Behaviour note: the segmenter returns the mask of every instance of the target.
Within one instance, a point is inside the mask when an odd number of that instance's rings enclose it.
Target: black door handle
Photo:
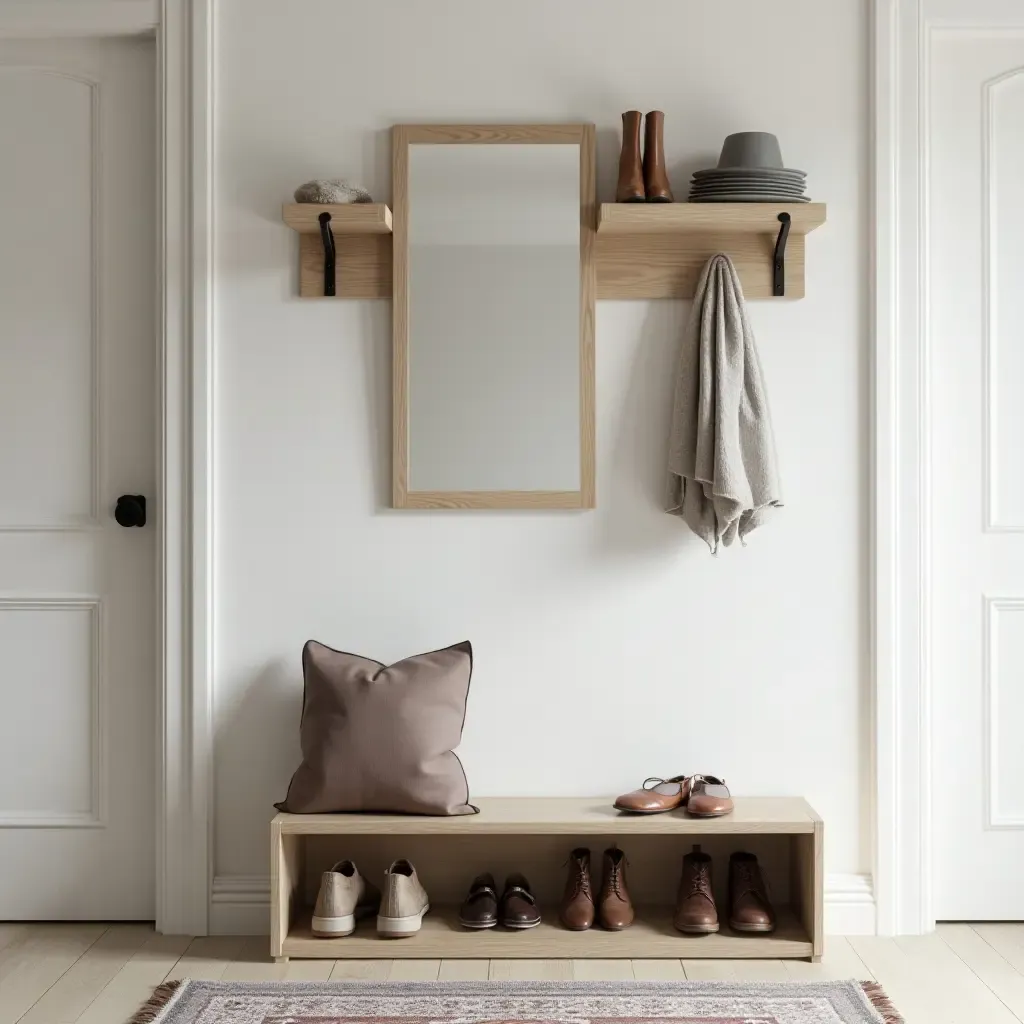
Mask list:
[[[121,527],[143,527],[146,523],[146,498],[142,495],[121,495],[117,500],[114,512],[115,519]]]

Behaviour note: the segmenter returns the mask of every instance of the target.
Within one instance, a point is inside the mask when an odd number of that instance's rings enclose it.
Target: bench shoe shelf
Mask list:
[[[693,819],[681,811],[652,816],[621,815],[601,798],[493,798],[479,801],[479,815],[450,817],[346,814],[310,815],[278,814],[271,823],[271,954],[276,958],[648,958],[807,958],[818,961],[823,950],[823,822],[803,798],[737,798],[734,813],[717,819]],[[373,918],[361,923],[353,936],[327,940],[311,935],[310,915],[322,871],[341,858],[352,858],[366,877],[379,886],[389,862],[402,856],[414,862],[433,906],[416,936],[398,939],[378,939]],[[578,845],[591,847],[594,887],[600,886],[601,852],[614,845],[626,852],[628,881],[638,920],[626,931],[569,932],[558,923],[558,910],[569,852]],[[521,869],[531,881],[543,914],[543,924],[529,931],[465,930],[458,925],[457,909],[473,876],[488,869],[501,881],[507,873]],[[757,853],[767,876],[778,917],[777,931],[769,935],[731,933],[727,925],[726,885],[729,853],[740,848]],[[707,936],[686,936],[673,929],[672,917],[682,858],[695,842],[712,855],[721,932]]]

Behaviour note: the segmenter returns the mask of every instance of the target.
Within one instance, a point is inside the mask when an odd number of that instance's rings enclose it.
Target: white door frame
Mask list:
[[[975,10],[965,17],[963,0],[873,0],[874,83],[874,201],[875,217],[873,415],[874,432],[873,557],[875,713],[875,791],[876,841],[874,877],[878,931],[882,934],[917,934],[934,929],[933,877],[931,711],[932,698],[930,589],[931,549],[931,349],[928,316],[928,88],[933,43],[938,34],[1024,28],[1019,0],[987,0],[985,19]]]
[[[86,37],[154,34],[157,42],[158,204],[157,307],[158,381],[154,382],[154,404],[160,411],[158,428],[157,565],[159,622],[155,678],[159,686],[155,743],[157,790],[155,797],[157,838],[156,891],[157,929],[165,933],[206,935],[208,929],[212,803],[212,511],[212,188],[213,0],[0,0],[0,38]]]

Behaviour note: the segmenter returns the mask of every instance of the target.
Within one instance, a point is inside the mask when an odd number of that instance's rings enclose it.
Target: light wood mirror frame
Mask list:
[[[594,255],[596,226],[595,131],[592,124],[557,125],[396,125],[392,127],[393,199],[393,506],[408,509],[592,509],[595,505],[595,359],[594,352],[596,273]],[[409,146],[419,144],[495,145],[508,144],[579,144],[580,153],[580,282],[579,347],[580,489],[572,491],[541,490],[525,491],[410,491],[409,388]]]

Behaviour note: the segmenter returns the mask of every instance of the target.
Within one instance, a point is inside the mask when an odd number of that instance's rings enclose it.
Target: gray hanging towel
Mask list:
[[[730,259],[722,253],[711,258],[701,273],[681,349],[669,447],[669,483],[666,511],[681,518],[717,554],[720,545],[729,546],[762,524],[772,508],[782,507],[773,433],[760,360],[746,313],[740,280]]]

